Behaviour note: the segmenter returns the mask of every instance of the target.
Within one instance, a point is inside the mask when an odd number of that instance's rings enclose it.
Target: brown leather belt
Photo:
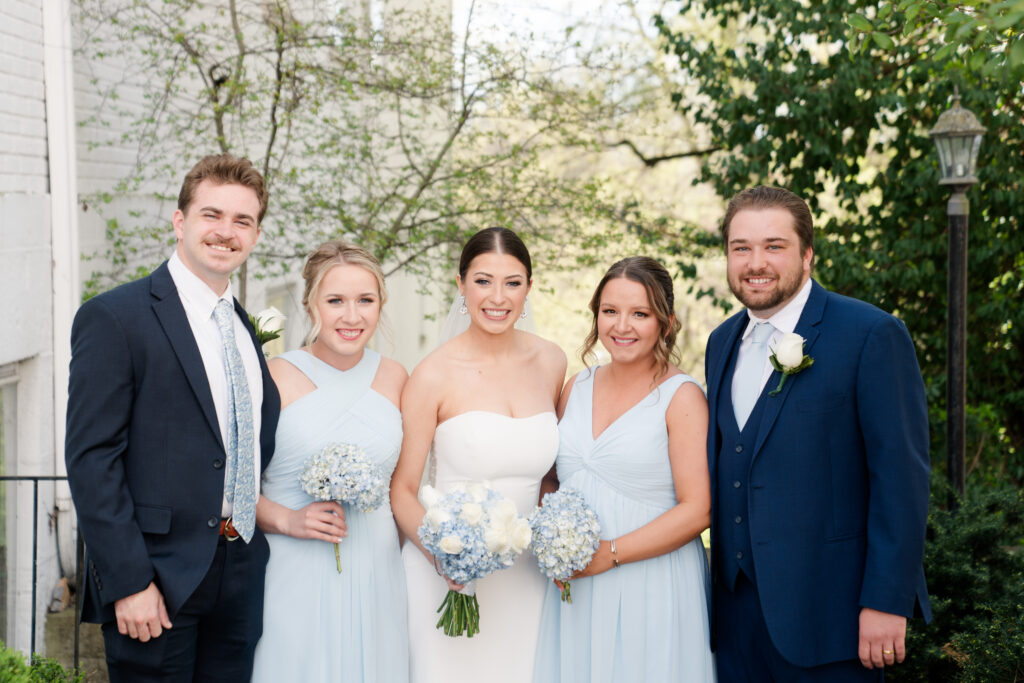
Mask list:
[[[229,541],[233,541],[239,539],[240,535],[233,525],[232,519],[230,518],[222,519],[220,523],[219,534],[224,537]]]

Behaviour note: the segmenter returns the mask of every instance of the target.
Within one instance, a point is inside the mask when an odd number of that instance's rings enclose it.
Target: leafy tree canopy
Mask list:
[[[816,277],[833,290],[868,301],[903,318],[915,340],[933,414],[933,441],[942,452],[944,419],[947,226],[945,211],[948,191],[938,185],[937,157],[927,133],[949,104],[954,85],[988,131],[980,149],[979,184],[970,190],[968,305],[968,468],[1024,483],[1024,308],[1019,304],[1024,283],[1024,194],[1020,185],[1024,172],[1024,94],[1018,81],[996,76],[970,56],[965,65],[956,52],[929,49],[933,41],[945,34],[942,26],[929,23],[906,33],[896,29],[851,47],[848,17],[859,16],[906,25],[911,8],[928,3],[897,3],[874,0],[803,2],[784,0],[684,0],[678,16],[656,18],[668,51],[693,76],[699,96],[675,95],[677,109],[709,129],[712,144],[722,150],[706,158],[700,177],[724,199],[753,184],[768,183],[787,187],[807,199],[816,215]],[[717,26],[718,36],[707,38],[693,26]]]
[[[1020,80],[1024,74],[1024,0],[969,0],[961,2],[946,0],[900,0],[896,2],[884,2],[872,7],[866,7],[864,13],[854,12],[848,18],[849,25],[862,35],[864,40],[873,42],[883,50],[894,50],[898,42],[914,41],[934,58],[958,60],[961,66],[979,72],[987,79],[999,78]],[[851,44],[856,48],[858,41],[854,38]]]

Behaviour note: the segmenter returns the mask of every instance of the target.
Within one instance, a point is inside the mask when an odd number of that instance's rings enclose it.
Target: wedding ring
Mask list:
[[[882,652],[883,655],[894,655],[894,650],[889,650],[883,649]]]

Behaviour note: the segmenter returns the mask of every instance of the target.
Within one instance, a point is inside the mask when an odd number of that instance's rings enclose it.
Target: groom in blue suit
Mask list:
[[[756,681],[881,681],[884,668],[904,660],[906,619],[916,613],[931,618],[922,563],[928,501],[928,424],[924,388],[911,339],[902,321],[868,304],[826,291],[810,277],[814,258],[811,213],[803,200],[782,188],[755,187],[731,199],[722,226],[730,290],[746,308],[718,327],[709,337],[705,365],[710,413],[708,446],[712,493],[713,634],[721,683]]]
[[[250,681],[254,649],[262,630],[264,573],[269,554],[268,543],[253,521],[261,471],[272,455],[280,401],[246,313],[232,296],[229,275],[246,260],[257,241],[268,200],[263,176],[246,160],[224,155],[203,158],[185,177],[172,221],[178,244],[172,256],[149,276],[90,299],[79,309],[73,325],[66,440],[68,478],[87,550],[87,572],[83,600],[83,620],[102,623],[110,681]]]

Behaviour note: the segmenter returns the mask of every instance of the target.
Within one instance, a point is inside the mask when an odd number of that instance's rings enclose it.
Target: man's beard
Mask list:
[[[778,275],[776,280],[777,286],[773,291],[763,293],[747,292],[742,289],[743,280],[753,277],[770,277],[775,274],[770,271],[744,272],[736,282],[731,278],[727,278],[730,289],[736,298],[746,307],[753,312],[757,312],[774,308],[789,300],[798,293],[802,285],[802,271],[798,272],[795,277],[790,278],[783,274]]]

